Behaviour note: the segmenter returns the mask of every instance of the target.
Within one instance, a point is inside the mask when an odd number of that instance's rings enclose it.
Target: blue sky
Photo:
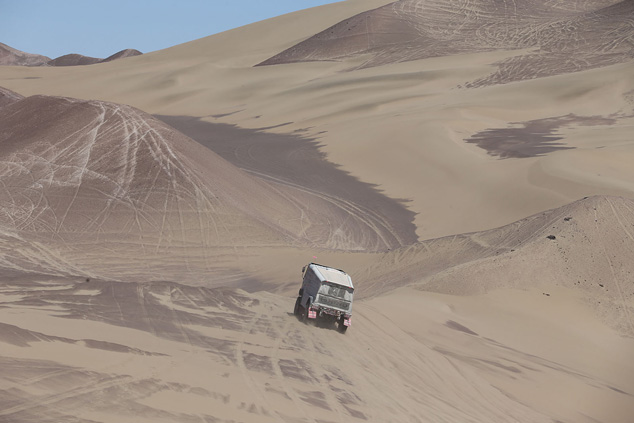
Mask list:
[[[127,48],[137,49],[145,53],[165,48],[265,19],[303,9],[336,2],[332,0],[187,0],[32,0],[0,0],[0,14],[2,21],[0,28],[0,42],[22,51],[55,58],[65,54],[74,53],[103,58]]]

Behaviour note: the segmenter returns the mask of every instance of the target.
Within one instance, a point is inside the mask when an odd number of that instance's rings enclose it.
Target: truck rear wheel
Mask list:
[[[338,326],[337,328],[340,333],[345,334],[348,328],[349,327],[344,324],[344,318],[343,316],[338,319]]]
[[[295,304],[293,313],[295,316],[299,316],[301,313],[301,297],[298,296]]]
[[[312,325],[316,325],[316,320],[318,319],[311,319],[308,317],[309,313],[309,310],[311,306],[311,302],[309,301],[303,309],[302,314],[302,320],[303,320],[305,324]]]

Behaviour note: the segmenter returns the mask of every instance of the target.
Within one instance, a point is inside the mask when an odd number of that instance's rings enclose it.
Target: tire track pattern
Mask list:
[[[285,310],[292,306],[290,299],[260,292],[257,296],[234,290],[198,288],[166,283],[135,284],[91,281],[43,291],[41,281],[23,282],[18,287],[4,286],[0,292],[5,299],[0,310],[0,341],[5,347],[0,354],[0,420],[16,422],[39,421],[90,421],[90,416],[123,420],[141,416],[157,421],[332,422],[369,421],[406,421],[431,414],[441,421],[547,421],[541,415],[517,403],[469,372],[462,374],[442,356],[400,330],[398,326],[376,310],[359,304],[359,324],[344,336],[332,328],[307,326]],[[37,310],[32,319],[20,319],[15,313]],[[101,328],[84,339],[85,327]],[[66,353],[51,356],[51,348]],[[74,363],[75,357],[81,357],[81,363]]]

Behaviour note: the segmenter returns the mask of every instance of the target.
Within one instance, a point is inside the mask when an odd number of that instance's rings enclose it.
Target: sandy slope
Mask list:
[[[92,100],[2,94],[0,143],[2,182],[0,244],[0,421],[136,422],[141,421],[234,421],[341,422],[345,421],[630,422],[634,414],[632,357],[634,193],[632,126],[634,81],[630,62],[527,81],[479,86],[527,51],[498,51],[446,56],[351,71],[369,59],[363,55],[343,62],[252,66],[354,15],[386,5],[389,1],[349,1],[284,16],[161,51],[83,68],[0,68],[0,85],[24,95],[61,95]],[[311,260],[343,268],[353,276],[358,293],[352,327],[344,337],[332,329],[308,327],[290,315],[302,265]],[[598,3],[578,2],[578,13]],[[147,112],[179,127],[178,133]]]
[[[506,288],[538,290],[548,297],[551,289],[565,288],[578,291],[578,295],[603,323],[628,336],[634,335],[634,285],[632,279],[634,264],[631,259],[634,252],[634,201],[618,197],[597,196],[583,199],[560,208],[543,212],[503,227],[490,230],[427,241],[390,252],[359,272],[358,277],[365,281],[364,295],[376,296],[399,285],[414,283],[421,289],[447,294],[479,295]],[[393,266],[398,268],[396,275],[391,276]],[[391,278],[393,283],[384,283]]]
[[[41,278],[29,281],[17,278],[2,287],[2,362],[0,418],[10,421],[165,421],[324,422],[347,421],[457,421],[474,422],[627,421],[631,417],[634,368],[628,359],[634,346],[631,339],[623,339],[595,321],[587,310],[571,300],[571,292],[560,289],[547,298],[538,292],[505,291],[496,296],[465,299],[406,290],[357,304],[354,327],[344,336],[331,329],[306,326],[288,312],[289,300],[269,294],[250,295],[240,291],[194,288],[171,283],[133,284],[125,283],[58,281]],[[582,343],[583,351],[573,349]],[[522,314],[513,309],[522,306]]]

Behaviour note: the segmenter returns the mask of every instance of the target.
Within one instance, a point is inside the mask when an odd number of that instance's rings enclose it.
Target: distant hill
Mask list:
[[[144,53],[134,49],[125,49],[123,50],[118,52],[112,55],[107,58],[100,61],[101,62],[107,62],[123,58],[141,55]]]
[[[134,49],[124,49],[104,59],[86,56],[79,54],[69,54],[58,57],[54,59],[41,55],[26,53],[11,47],[5,44],[0,43],[0,65],[7,66],[76,66],[89,65],[97,63],[102,63],[133,56],[142,55],[143,53]]]
[[[133,56],[142,55],[140,51],[132,49],[125,49],[112,55],[105,59],[96,58],[77,54],[70,54],[62,56],[48,62],[48,66],[74,66],[89,65],[97,63],[102,63]]]
[[[81,54],[68,54],[59,57],[48,62],[47,65],[52,66],[69,66],[88,65],[98,63],[102,61],[102,59],[80,55]]]
[[[45,66],[51,59],[48,57],[40,55],[27,53],[20,51],[0,42],[0,65],[5,66]]]

